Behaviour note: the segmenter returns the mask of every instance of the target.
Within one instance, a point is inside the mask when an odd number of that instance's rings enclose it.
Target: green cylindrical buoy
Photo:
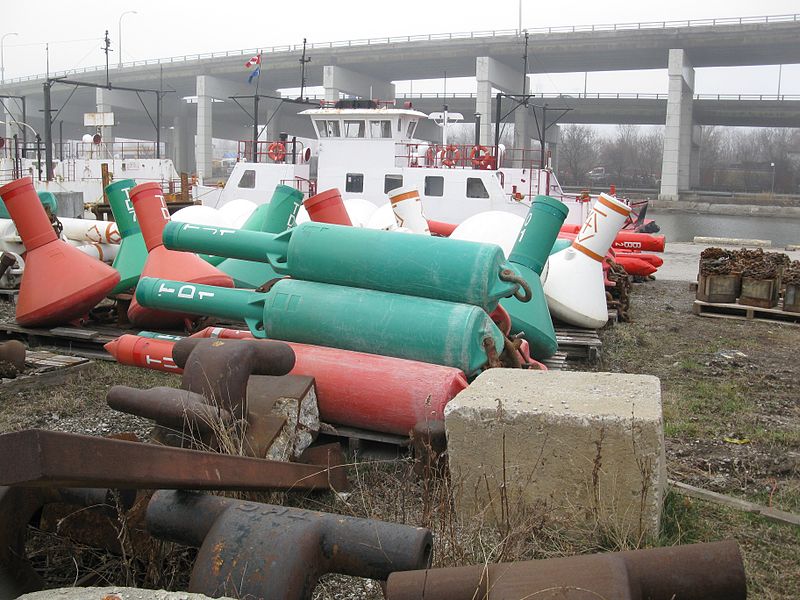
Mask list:
[[[552,356],[558,350],[555,332],[541,283],[540,276],[560,229],[568,213],[567,207],[559,201],[551,197],[539,195],[535,197],[517,240],[509,257],[514,269],[528,284],[531,290],[532,296],[529,302],[523,303],[513,297],[502,299],[500,303],[509,314],[512,322],[511,333],[520,334],[529,342],[531,356],[536,359],[543,359]]]
[[[475,305],[492,312],[501,298],[513,295],[518,289],[518,284],[500,279],[502,271],[510,267],[499,246],[473,242],[309,222],[276,236],[260,233],[188,224],[170,223],[164,229],[163,238],[166,248],[181,250],[204,251],[248,260],[269,261],[275,271],[299,279]]]
[[[557,239],[554,243],[552,248],[550,252],[550,255],[554,254],[563,250],[571,246],[572,244],[572,240],[566,239]]]
[[[302,205],[303,195],[299,190],[285,185],[277,185],[270,202],[266,207],[256,219],[248,219],[242,229],[253,231],[260,231],[270,233],[280,233],[294,226],[297,213]],[[235,287],[242,288],[256,288],[269,281],[281,276],[267,262],[258,262],[236,258],[227,258],[217,265],[219,269],[233,278]],[[258,207],[254,213],[258,212]]]
[[[138,282],[148,254],[130,197],[130,189],[136,186],[136,182],[132,179],[124,179],[109,184],[105,189],[111,210],[121,237],[120,247],[112,265],[120,274],[120,282],[110,293],[117,294],[131,292]]]
[[[265,219],[258,231],[273,233],[280,233],[296,225],[295,220],[298,212],[303,202],[303,194],[298,190],[289,186],[283,185],[278,185],[273,193]]]
[[[178,341],[183,340],[184,336],[171,335],[158,332],[150,331],[141,331],[136,335],[139,337],[143,337],[151,339],[155,339],[169,341]]]
[[[509,257],[509,261],[516,264],[523,265],[540,276],[561,227],[569,212],[567,207],[557,199],[542,195],[536,195],[533,200],[532,204],[516,242]]]
[[[363,289],[289,279],[280,280],[266,294],[158,279],[142,278],[135,294],[141,306],[205,315],[245,320],[254,336],[333,347],[456,367],[471,376],[481,370],[488,362],[486,344],[500,354],[504,347],[504,337],[485,312],[474,306]]]

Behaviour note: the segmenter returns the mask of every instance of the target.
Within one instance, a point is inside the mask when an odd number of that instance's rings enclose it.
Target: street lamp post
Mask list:
[[[15,32],[10,32],[5,34],[0,37],[0,84],[4,84],[4,46],[3,46],[5,38],[11,36],[16,36],[19,34]]]
[[[126,11],[121,14],[118,21],[118,52],[119,60],[118,67],[123,67],[122,48],[122,44],[121,46],[122,38],[122,31],[121,26],[123,17],[128,14],[139,14],[134,10],[129,10],[131,11]]]
[[[772,171],[771,192],[771,198],[774,197],[775,179],[775,162],[771,162],[770,164]]]

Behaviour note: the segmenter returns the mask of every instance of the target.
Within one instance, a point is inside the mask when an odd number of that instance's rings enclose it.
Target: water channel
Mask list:
[[[790,244],[800,244],[800,219],[772,217],[717,215],[671,212],[648,211],[647,216],[655,220],[661,228],[660,234],[664,234],[668,242],[691,242],[695,236],[741,238],[771,240],[773,246],[778,248]]]

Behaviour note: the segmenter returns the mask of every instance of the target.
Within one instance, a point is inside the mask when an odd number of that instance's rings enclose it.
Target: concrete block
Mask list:
[[[206,596],[201,594],[182,592],[170,592],[163,590],[152,590],[139,588],[117,587],[77,587],[73,588],[60,588],[34,592],[20,596],[18,600],[100,600],[104,598],[119,598],[119,600],[211,600]],[[227,596],[218,598],[218,600],[233,600]]]
[[[580,533],[599,525],[612,535],[637,540],[658,534],[666,476],[660,384],[658,377],[612,373],[535,371],[490,368],[448,404],[444,413],[455,506],[461,519],[484,518],[501,522],[531,515],[546,515],[566,528]]]

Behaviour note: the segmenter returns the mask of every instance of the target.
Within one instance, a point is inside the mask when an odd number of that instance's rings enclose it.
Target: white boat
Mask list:
[[[218,207],[237,199],[244,199],[259,203],[268,202],[276,185],[289,184],[308,194],[337,187],[345,200],[359,198],[380,206],[387,203],[387,193],[396,188],[412,186],[419,190],[427,219],[458,223],[475,214],[488,211],[506,211],[525,217],[528,212],[532,198],[539,194],[550,195],[564,202],[570,210],[566,223],[582,224],[590,208],[590,198],[565,194],[551,168],[537,168],[533,159],[538,152],[472,145],[443,144],[415,138],[415,133],[421,121],[428,119],[428,115],[412,108],[401,108],[362,101],[340,101],[334,106],[323,106],[301,112],[312,120],[317,136],[316,145],[285,141],[258,142],[258,162],[248,162],[247,157],[252,157],[252,142],[247,143],[224,188],[198,187],[195,195],[205,204]]]

